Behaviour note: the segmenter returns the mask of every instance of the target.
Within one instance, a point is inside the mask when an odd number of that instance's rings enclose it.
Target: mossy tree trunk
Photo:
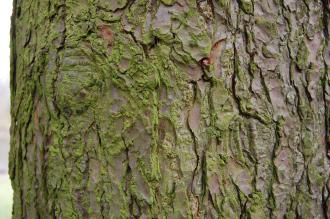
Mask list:
[[[13,218],[41,219],[52,218],[313,218],[330,218],[330,192],[329,169],[330,145],[329,18],[330,2],[325,0],[86,0],[14,0],[11,39],[11,113],[12,117],[10,163],[10,174],[14,191]]]

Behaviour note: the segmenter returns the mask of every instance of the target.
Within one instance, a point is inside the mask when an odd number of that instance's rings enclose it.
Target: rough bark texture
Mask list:
[[[330,136],[330,91],[329,0],[90,0],[14,0],[12,23],[11,94],[12,114],[10,164],[10,174],[14,191],[13,218],[41,219],[50,218],[299,218],[330,218],[330,182],[329,178]]]

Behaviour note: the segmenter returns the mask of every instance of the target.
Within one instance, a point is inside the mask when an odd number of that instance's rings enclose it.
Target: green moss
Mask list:
[[[309,179],[310,178],[314,184],[314,181],[316,185],[320,187],[322,187],[322,185],[324,181],[326,178],[323,173],[322,173],[320,169],[316,168],[318,167],[313,164],[310,164],[308,168]]]
[[[226,9],[227,11],[229,9],[231,5],[231,1],[229,0],[218,0],[220,6]]]
[[[219,126],[220,130],[228,130],[230,126],[230,125],[237,117],[238,116],[234,113],[225,113],[224,115],[220,117],[220,119]]]
[[[227,154],[219,154],[219,163],[221,167],[222,165],[222,167],[227,165],[228,161],[228,159],[229,159]]]
[[[239,0],[238,2],[241,9],[247,14],[253,15],[253,11],[254,11],[253,7],[253,3],[252,0]]]
[[[177,0],[161,0],[162,3],[169,6],[173,5],[176,1]]]
[[[296,63],[297,67],[301,70],[305,70],[308,67],[309,63],[308,61],[309,51],[305,43],[306,42],[301,42],[299,46],[299,47],[296,58]]]
[[[275,37],[277,34],[277,27],[275,21],[276,20],[270,20],[263,17],[257,17],[255,20],[256,25],[257,25],[264,29],[270,36],[271,37]]]
[[[295,197],[295,201],[297,204],[297,208],[299,209],[300,215],[302,215],[304,219],[311,218],[308,216],[312,216],[313,208],[312,199],[309,194],[303,191],[298,191]]]
[[[162,33],[162,29],[156,29],[152,31],[153,35],[156,36],[156,37],[164,42],[169,45],[170,44],[172,44],[174,39],[173,40],[173,35],[172,33],[168,31],[167,33],[165,30],[165,33]]]
[[[249,213],[251,216],[251,218],[266,218],[267,216],[267,212],[265,211],[266,201],[262,193],[262,192],[257,191],[249,195],[249,202],[251,203],[251,207],[249,209]]]

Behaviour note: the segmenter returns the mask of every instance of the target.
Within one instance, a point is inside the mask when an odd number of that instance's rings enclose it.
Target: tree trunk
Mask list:
[[[330,218],[330,212],[330,133],[330,67],[329,25],[330,0],[172,0],[14,0],[11,39],[11,131],[10,174],[14,191],[13,218],[41,219],[54,218],[299,218]]]

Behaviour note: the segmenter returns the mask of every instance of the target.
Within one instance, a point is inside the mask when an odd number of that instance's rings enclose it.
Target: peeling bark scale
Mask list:
[[[14,191],[13,218],[39,219],[56,218],[244,218],[307,218],[330,218],[330,133],[330,55],[329,32],[330,0],[14,0],[11,37],[11,144],[9,169]]]

